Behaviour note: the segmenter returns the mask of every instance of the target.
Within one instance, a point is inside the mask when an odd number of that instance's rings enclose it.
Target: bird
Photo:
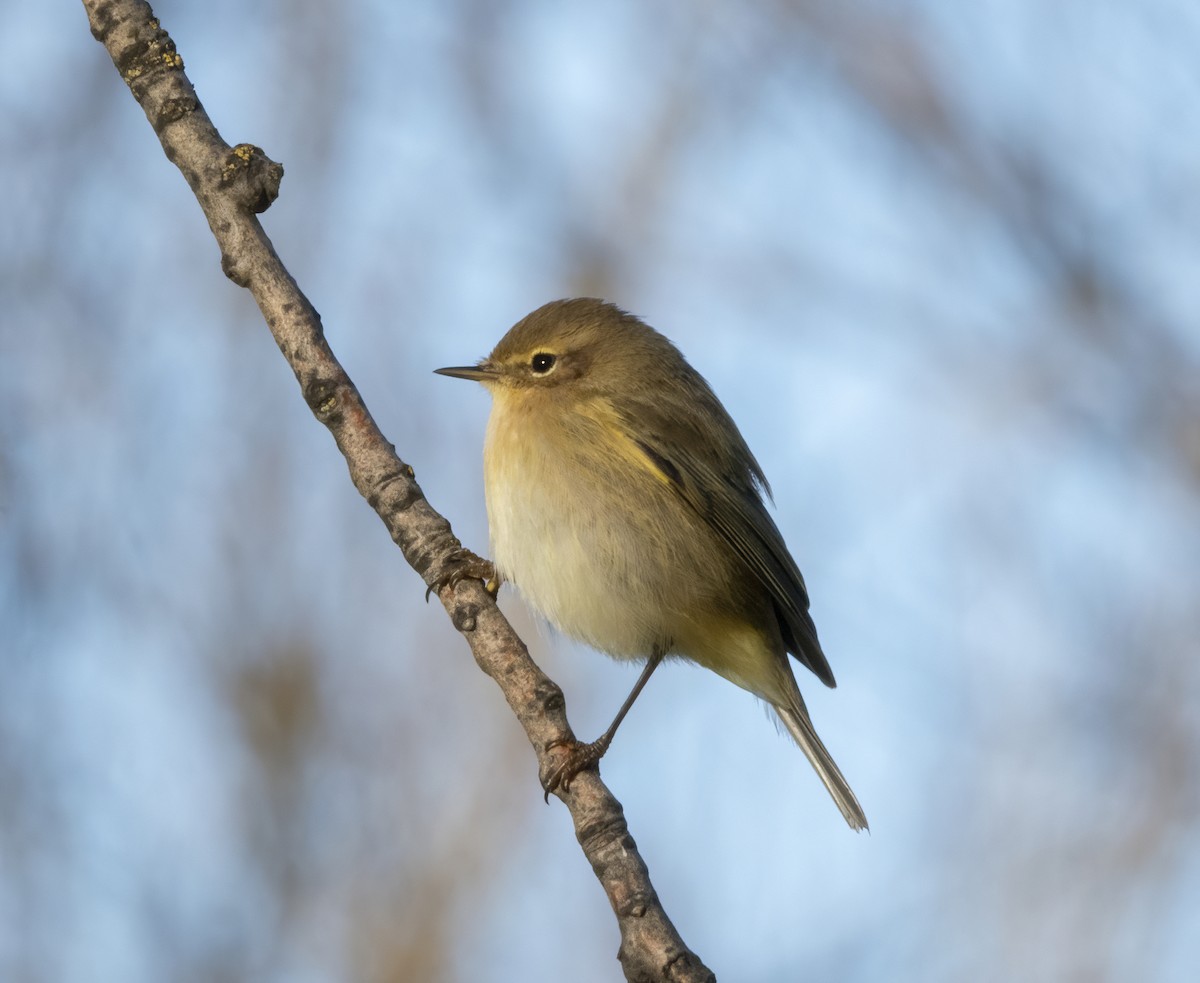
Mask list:
[[[837,684],[816,632],[804,579],[764,501],[772,496],[765,474],[712,389],[672,342],[637,316],[598,298],[569,298],[545,304],[514,324],[486,358],[474,365],[436,369],[442,375],[480,382],[493,397],[484,446],[484,478],[494,583],[513,583],[526,601],[561,632],[617,659],[646,662],[641,675],[607,731],[591,743],[569,742],[564,761],[544,783],[547,796],[599,761],[646,682],[664,659],[681,659],[703,666],[767,703],[805,755],[852,830],[866,830],[869,824],[857,799],[814,727],[789,661],[789,654],[829,688]]]

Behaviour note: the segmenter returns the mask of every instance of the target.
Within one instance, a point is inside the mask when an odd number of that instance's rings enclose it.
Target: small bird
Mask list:
[[[529,603],[562,632],[618,659],[646,660],[641,676],[607,732],[590,744],[572,742],[565,760],[545,783],[547,795],[599,760],[646,682],[665,656],[684,658],[709,669],[768,703],[807,757],[853,830],[867,829],[867,817],[815,730],[788,661],[789,652],[830,688],[836,684],[811,619],[806,585],[763,501],[768,482],[733,421],[708,385],[668,339],[630,313],[596,298],[575,298],[546,303],[512,327],[487,358],[473,366],[436,369],[443,375],[481,382],[494,398],[483,453],[493,572],[516,586]]]

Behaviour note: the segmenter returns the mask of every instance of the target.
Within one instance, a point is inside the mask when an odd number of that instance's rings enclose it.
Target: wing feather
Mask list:
[[[686,396],[698,412],[684,421],[669,415],[662,408],[668,401],[641,400],[620,408],[618,415],[627,434],[674,491],[730,547],[769,594],[777,614],[786,648],[828,686],[836,685],[809,612],[810,601],[805,582],[763,500],[763,493],[770,494],[766,479],[730,417],[699,375],[675,381],[686,388]],[[725,445],[713,439],[711,435],[723,431],[736,437]]]

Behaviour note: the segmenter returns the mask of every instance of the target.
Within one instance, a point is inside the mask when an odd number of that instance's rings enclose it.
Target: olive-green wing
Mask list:
[[[663,410],[663,405],[679,405],[677,400],[639,400],[620,409],[629,436],[668,483],[674,492],[730,546],[769,593],[778,615],[781,632],[787,649],[829,687],[836,685],[809,612],[809,596],[803,579],[763,501],[763,492],[770,492],[761,470],[730,417],[698,375],[694,379],[674,380],[674,384],[686,387],[685,395],[695,412],[683,420]],[[724,431],[727,439],[720,441],[712,435]]]

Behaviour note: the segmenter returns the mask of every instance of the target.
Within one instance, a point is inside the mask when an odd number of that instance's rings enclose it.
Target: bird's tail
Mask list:
[[[785,727],[804,753],[852,829],[857,831],[869,829],[867,819],[852,790],[828,751],[817,734],[802,700],[794,707],[774,707]]]

